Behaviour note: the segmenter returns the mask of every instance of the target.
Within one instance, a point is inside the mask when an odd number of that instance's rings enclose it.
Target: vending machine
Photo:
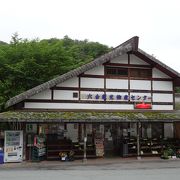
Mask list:
[[[5,131],[5,135],[4,150],[4,162],[21,162],[23,159],[23,131]]]

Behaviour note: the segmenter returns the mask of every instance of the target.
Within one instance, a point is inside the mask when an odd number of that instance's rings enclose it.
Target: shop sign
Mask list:
[[[143,102],[144,103],[136,104],[135,107],[137,109],[151,109],[152,107],[152,105],[147,103],[147,104]]]
[[[129,101],[143,102],[141,101],[146,102],[151,101],[151,96],[143,95],[144,96],[140,95],[130,95],[130,96],[127,94],[124,95],[120,94],[111,94],[99,93],[95,94],[89,93],[87,94],[81,94],[81,99],[88,100],[102,100],[107,101],[105,100],[114,101],[127,101],[131,100]]]

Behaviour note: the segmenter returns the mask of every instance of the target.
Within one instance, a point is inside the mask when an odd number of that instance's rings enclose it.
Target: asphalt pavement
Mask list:
[[[52,161],[34,162],[12,163],[0,164],[0,180],[162,180],[180,180],[180,160],[178,159],[169,160],[153,159],[143,159],[139,160],[133,159],[120,159],[116,158],[114,159],[100,159],[88,160],[86,163],[80,160],[71,162]]]
[[[180,159],[175,159],[165,160],[158,158],[153,157],[155,158],[144,158],[140,160],[138,160],[135,158],[110,158],[94,159],[90,159],[84,162],[85,161],[80,160],[76,160],[71,162],[57,161],[50,161],[32,162],[12,163],[0,164],[0,171],[4,171],[9,170],[7,171],[20,170],[127,170],[148,169],[166,169],[170,168],[172,169],[176,169],[180,168]]]

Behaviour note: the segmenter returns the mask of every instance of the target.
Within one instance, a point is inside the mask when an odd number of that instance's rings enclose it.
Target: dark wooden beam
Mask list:
[[[137,103],[141,103],[137,101],[108,101],[100,100],[102,101],[94,100],[79,100],[81,101],[77,100],[54,100],[38,99],[29,99],[25,101],[28,102],[43,103],[73,103],[88,104],[134,104],[135,102]],[[158,105],[173,105],[173,102],[154,102],[151,104]]]
[[[145,65],[133,64],[128,64],[114,63],[105,63],[106,66],[110,66],[123,67],[136,68],[134,67],[139,68],[145,68],[150,69],[153,67],[150,65]],[[130,54],[127,55],[130,56]],[[129,63],[129,59],[128,62]]]

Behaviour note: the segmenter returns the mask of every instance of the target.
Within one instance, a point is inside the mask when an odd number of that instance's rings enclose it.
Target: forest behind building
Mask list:
[[[100,56],[104,54],[110,50],[108,46],[101,44],[97,42],[90,42],[87,40],[74,40],[66,36],[62,39],[53,38],[40,40],[36,39],[31,40],[19,38],[18,33],[13,34],[10,44],[0,41],[0,111],[3,111],[4,109],[5,102],[12,97],[47,81],[53,78],[63,74],[67,72],[91,61],[95,58]]]

